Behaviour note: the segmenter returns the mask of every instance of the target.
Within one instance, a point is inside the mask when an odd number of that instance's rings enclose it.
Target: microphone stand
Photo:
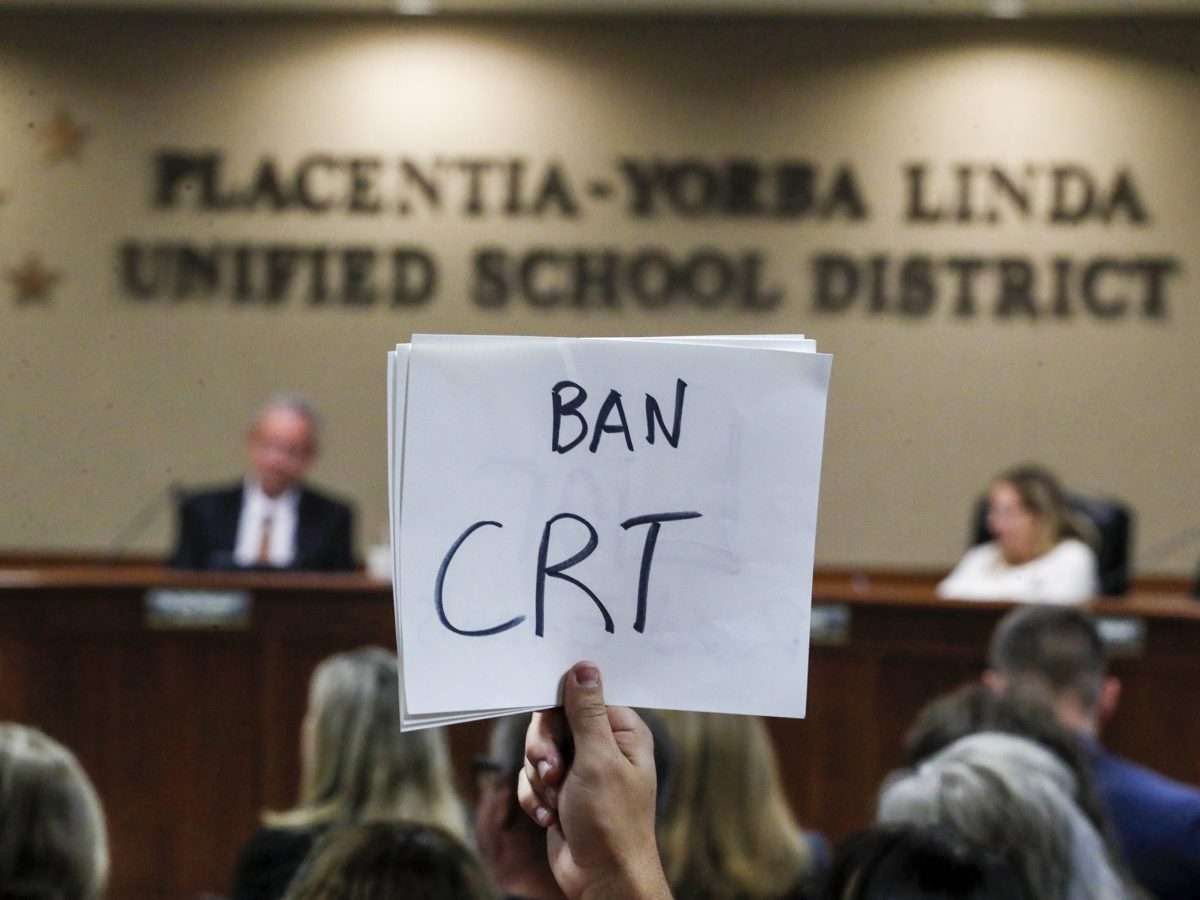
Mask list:
[[[185,493],[181,485],[173,480],[163,489],[155,493],[117,533],[110,543],[105,555],[111,557],[121,556],[136,539],[145,533],[163,509],[177,504]]]

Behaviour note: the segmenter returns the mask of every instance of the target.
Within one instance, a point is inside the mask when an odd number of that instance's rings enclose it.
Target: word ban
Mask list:
[[[552,450],[561,454],[569,451],[583,441],[589,433],[589,422],[580,410],[588,396],[586,390],[575,382],[565,380],[557,383],[552,390]],[[620,393],[612,389],[601,404],[592,429],[592,438],[587,449],[592,453],[596,453],[603,433],[622,434],[629,452],[635,449]],[[687,384],[681,379],[676,379],[675,404],[672,429],[667,428],[658,401],[648,392],[645,396],[646,442],[652,446],[655,441],[656,425],[672,448],[678,448],[681,431],[684,397]],[[580,429],[573,439],[564,444],[561,439],[561,427],[564,416],[571,416],[577,420]],[[563,392],[570,390],[575,393],[568,400],[564,400]],[[617,422],[609,422],[615,416]]]

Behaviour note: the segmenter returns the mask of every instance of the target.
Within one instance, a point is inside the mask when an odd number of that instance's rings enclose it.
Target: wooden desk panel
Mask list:
[[[38,725],[74,750],[95,782],[107,809],[113,853],[112,898],[176,898],[226,890],[236,851],[264,810],[292,804],[298,782],[298,734],[313,666],[328,654],[368,643],[395,647],[390,587],[360,576],[184,575],[137,566],[127,568],[63,567],[41,570],[0,570],[0,718]],[[870,820],[879,780],[898,763],[901,738],[919,707],[936,695],[975,677],[983,667],[988,636],[1007,605],[946,603],[932,599],[929,577],[864,578],[831,573],[816,579],[816,601],[846,604],[852,614],[846,643],[812,648],[808,720],[771,720],[785,782],[802,821],[836,840]],[[1102,614],[1140,615],[1148,626],[1145,655],[1113,663],[1126,686],[1121,709],[1105,740],[1115,750],[1182,779],[1200,784],[1200,721],[1192,695],[1200,676],[1200,605],[1175,597],[1147,596],[1096,604]],[[154,586],[248,589],[253,597],[252,616],[244,630],[158,630],[144,624],[143,597]],[[451,741],[462,788],[469,791],[469,760],[484,747],[488,724],[451,728]]]
[[[147,628],[142,600],[149,587],[196,585],[197,579],[166,573],[113,572],[55,572],[0,588],[0,716],[36,725],[74,750],[95,782],[107,811],[113,855],[112,898],[176,898],[228,888],[236,850],[255,827],[262,808],[282,808],[294,802],[299,776],[298,739],[311,669],[328,654],[370,643],[395,648],[389,588],[361,578],[340,577],[329,584],[304,576],[203,577],[204,588],[249,588],[254,596],[250,624],[243,630]]]

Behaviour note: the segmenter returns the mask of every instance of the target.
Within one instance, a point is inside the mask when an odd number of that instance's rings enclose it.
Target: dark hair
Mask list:
[[[989,650],[989,665],[996,672],[1015,682],[1031,678],[1053,694],[1072,693],[1090,710],[1094,710],[1099,699],[1106,673],[1106,650],[1097,628],[1088,616],[1075,609],[1043,606],[1032,606],[1015,610],[1004,617],[994,631]]]
[[[1029,696],[1000,696],[981,683],[972,682],[936,698],[924,706],[905,736],[904,762],[909,768],[917,765],[964,736],[982,731],[997,731],[1030,738],[1046,746],[1073,769],[1078,768],[1077,762],[1085,759],[1073,734],[1058,722],[1051,708]]]
[[[956,833],[938,826],[898,825],[879,825],[855,833],[839,847],[827,876],[817,894],[818,900],[987,900],[1036,900],[1017,867],[984,848],[969,842]]]
[[[1104,840],[1112,856],[1119,856],[1110,823],[1098,796],[1091,764],[1076,735],[1060,723],[1051,708],[1034,696],[1022,694],[999,696],[982,684],[972,683],[936,698],[921,710],[905,737],[904,764],[910,768],[918,765],[965,736],[986,731],[1004,733],[1027,738],[1045,747],[1071,770],[1077,781],[1076,802]]]
[[[285,896],[286,900],[388,900],[399,896],[409,900],[498,900],[499,896],[481,863],[467,847],[449,833],[437,827],[413,822],[373,822],[349,826],[329,833],[315,846]]]

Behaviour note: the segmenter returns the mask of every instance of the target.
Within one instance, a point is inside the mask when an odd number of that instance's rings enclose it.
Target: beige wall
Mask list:
[[[820,563],[948,566],[962,549],[968,505],[993,470],[1029,457],[1051,464],[1076,488],[1122,496],[1138,510],[1138,556],[1145,572],[1190,573],[1200,552],[1197,507],[1200,227],[1200,23],[729,21],[446,22],[84,17],[35,18],[0,16],[0,434],[0,549],[101,550],[167,483],[216,481],[238,472],[243,426],[263,397],[286,387],[305,391],[327,415],[326,449],[315,479],[357,499],[363,544],[380,540],[386,523],[384,351],[417,330],[589,335],[805,331],[835,355],[817,552]],[[457,205],[400,216],[153,209],[153,154],[165,148],[219,151],[240,172],[267,155],[290,165],[310,152],[388,157],[525,157],[535,169],[558,162],[580,199],[580,216],[465,216]],[[1051,257],[1169,257],[1180,267],[1167,281],[1165,317],[1115,317],[994,316],[994,277],[980,288],[979,316],[956,318],[947,290],[925,318],[869,314],[864,300],[842,315],[812,308],[810,258],[820,252],[1026,257],[1045,269]],[[274,308],[240,306],[224,295],[206,302],[132,301],[118,278],[118,246],[124,241],[422,245],[439,261],[439,293],[419,309],[317,307],[295,297]],[[772,311],[640,309],[625,296],[616,309],[480,309],[469,300],[471,253],[486,244],[519,252],[534,245],[631,250],[652,244],[682,255],[703,246],[758,253],[784,298]],[[630,215],[617,158],[811,160],[825,176],[848,165],[871,211],[865,221]],[[1150,220],[1054,224],[1001,207],[1000,222],[905,222],[903,165],[924,161],[942,186],[956,163],[997,164],[1011,173],[1077,163],[1105,184],[1127,170]],[[16,304],[8,276],[33,251],[60,275],[49,304]],[[60,108],[88,129],[80,159],[47,164],[38,136]],[[172,523],[163,510],[131,547],[152,552],[167,547]],[[614,185],[610,200],[591,199],[581,187],[594,179]],[[1045,213],[1049,186],[1034,176],[1034,210]]]

